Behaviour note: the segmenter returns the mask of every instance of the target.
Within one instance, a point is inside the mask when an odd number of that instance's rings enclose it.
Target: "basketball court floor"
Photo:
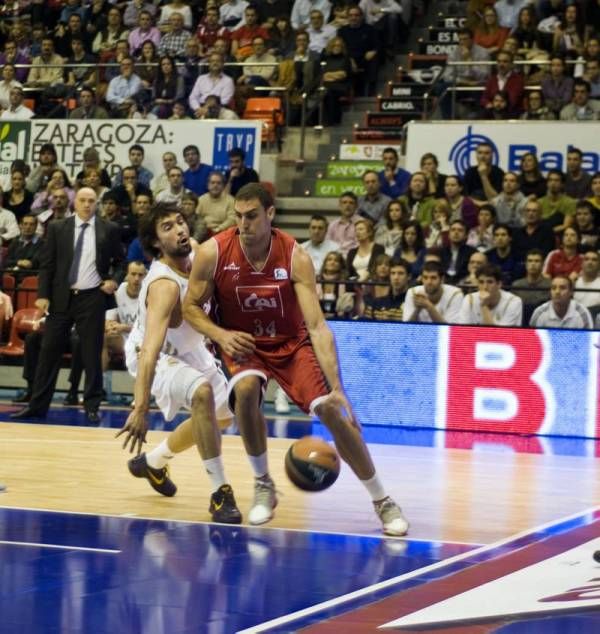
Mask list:
[[[175,498],[165,499],[126,471],[126,455],[114,436],[129,411],[124,408],[105,408],[100,427],[87,427],[81,409],[54,407],[45,423],[11,423],[7,416],[15,407],[7,403],[0,406],[0,480],[8,487],[0,495],[0,633],[125,633],[334,632],[338,634],[382,631],[454,633],[583,633],[600,631],[600,565],[592,556],[600,547],[600,445],[590,441],[367,427],[364,431],[382,478],[412,524],[407,539],[384,538],[367,496],[346,466],[332,488],[316,495],[295,490],[284,475],[283,458],[293,439],[308,434],[329,437],[320,423],[294,417],[269,419],[269,457],[272,471],[281,494],[275,519],[264,527],[216,525],[208,522],[208,482],[194,450],[175,458],[170,471],[179,489]],[[239,437],[232,431],[223,438],[226,468],[242,512],[247,514],[252,498],[252,475]],[[170,428],[155,415],[148,445],[159,443]]]

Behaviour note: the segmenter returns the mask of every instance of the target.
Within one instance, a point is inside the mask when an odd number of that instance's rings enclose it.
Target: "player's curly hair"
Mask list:
[[[189,227],[189,222],[179,206],[171,202],[163,202],[153,205],[149,212],[143,215],[139,219],[138,234],[142,248],[146,253],[154,258],[158,258],[162,255],[161,251],[154,245],[158,238],[156,229],[159,221],[168,216],[175,213],[180,213]]]

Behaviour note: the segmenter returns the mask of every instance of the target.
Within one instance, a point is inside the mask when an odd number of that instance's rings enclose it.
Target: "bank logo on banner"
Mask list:
[[[0,125],[0,172],[3,176],[10,173],[10,166],[13,161],[19,159],[24,160],[28,160],[28,151],[30,139],[30,122],[8,122]]]
[[[495,144],[489,137],[482,134],[477,134],[472,131],[473,126],[468,126],[466,135],[458,140],[451,148],[448,159],[454,166],[454,173],[462,177],[468,168],[471,167],[471,155],[474,154],[477,146],[482,143],[487,143],[492,147],[493,153],[493,165],[499,164],[499,153]]]
[[[229,160],[228,153],[233,149],[239,148],[243,150],[246,155],[245,164],[250,167],[253,163],[257,139],[256,128],[232,127],[218,127],[214,129],[213,151],[212,164],[215,170],[226,171],[229,167]]]

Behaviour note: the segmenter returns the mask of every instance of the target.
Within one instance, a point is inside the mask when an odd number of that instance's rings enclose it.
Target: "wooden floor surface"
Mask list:
[[[402,506],[411,524],[410,536],[415,538],[485,544],[600,504],[600,462],[592,458],[454,450],[426,447],[370,445],[379,472],[389,491]],[[199,521],[208,521],[208,481],[197,453],[191,450],[173,460],[171,474],[179,489],[175,498],[164,498],[153,492],[146,481],[132,478],[125,467],[128,454],[122,451],[114,429],[0,423],[0,479],[8,488],[0,497],[0,506]],[[380,529],[366,492],[345,465],[338,481],[329,491],[317,494],[302,493],[293,488],[284,475],[283,459],[291,440],[269,438],[269,456],[271,471],[282,494],[275,518],[268,526],[273,527],[379,535]],[[239,437],[227,436],[223,438],[226,469],[242,513],[247,514],[252,498],[252,475]],[[149,432],[149,447],[165,438],[164,432]]]

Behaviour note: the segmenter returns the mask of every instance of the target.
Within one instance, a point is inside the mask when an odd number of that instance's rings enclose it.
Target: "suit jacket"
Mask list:
[[[459,248],[456,261],[456,274],[453,276],[446,274],[445,281],[450,284],[454,284],[468,275],[468,262],[471,255],[477,250],[466,244],[462,244]],[[451,247],[446,247],[442,249],[442,264],[445,270],[447,270],[452,260],[452,254]]]
[[[50,299],[50,310],[55,311],[65,311],[68,307],[70,295],[70,286],[68,280],[69,272],[73,258],[74,247],[75,215],[70,218],[54,221],[49,224],[45,246],[42,252],[39,279],[38,298]],[[122,247],[119,227],[115,224],[96,216],[95,223],[96,247],[96,266],[98,273],[102,280],[112,279],[119,284],[124,276],[124,256]],[[107,295],[107,308],[115,307],[115,301],[113,295]]]
[[[512,115],[516,115],[521,113],[523,109],[524,85],[524,77],[519,73],[512,71],[505,84],[504,89],[508,95],[508,113]],[[484,92],[481,98],[481,106],[485,108],[488,104],[492,102],[494,95],[499,91],[498,78],[495,73],[488,78]]]

